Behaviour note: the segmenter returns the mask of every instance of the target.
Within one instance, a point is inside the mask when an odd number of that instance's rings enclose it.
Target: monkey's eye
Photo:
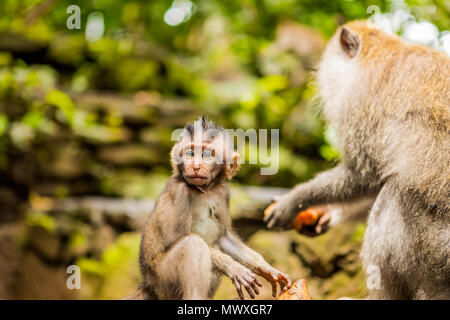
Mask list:
[[[194,156],[194,152],[191,150],[186,150],[185,152],[185,156],[189,158],[195,157]]]
[[[202,157],[205,159],[211,159],[212,157],[212,152],[209,150],[204,150],[202,154]]]

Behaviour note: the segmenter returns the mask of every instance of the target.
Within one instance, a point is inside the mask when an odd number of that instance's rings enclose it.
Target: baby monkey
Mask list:
[[[227,134],[226,130],[217,126],[203,117],[185,127],[177,142],[170,153],[173,173],[164,190],[157,199],[155,207],[149,216],[143,231],[140,252],[140,264],[143,281],[141,285],[142,297],[146,299],[210,299],[218,287],[220,274],[224,274],[232,280],[240,298],[244,299],[244,289],[252,299],[259,293],[258,287],[263,286],[256,276],[261,276],[271,283],[274,297],[277,293],[277,283],[282,291],[292,286],[288,276],[272,267],[257,253],[245,245],[233,231],[229,214],[229,190],[226,183],[238,170],[239,154],[234,151],[233,142]]]

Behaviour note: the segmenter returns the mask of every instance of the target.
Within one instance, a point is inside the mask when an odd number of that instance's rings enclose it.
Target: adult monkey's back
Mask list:
[[[369,298],[411,299],[450,298],[450,58],[443,53],[425,47],[407,44],[395,35],[390,35],[363,21],[349,23],[339,29],[330,41],[318,71],[318,81],[325,117],[336,130],[343,155],[342,162],[334,168],[320,174],[310,181],[299,185],[277,201],[271,216],[267,218],[268,226],[287,228],[298,211],[299,206],[304,208],[323,203],[352,201],[367,196],[375,196],[376,200],[370,213],[361,256],[365,269],[375,264],[381,272],[380,288],[369,290]]]

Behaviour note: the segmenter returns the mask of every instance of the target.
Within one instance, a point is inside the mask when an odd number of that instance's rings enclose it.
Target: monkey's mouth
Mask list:
[[[195,179],[206,180],[209,178],[202,176],[197,175],[193,175],[191,176],[186,176],[186,178],[191,179]]]
[[[193,175],[189,176],[185,176],[186,179],[191,183],[195,185],[202,185],[206,183],[208,179],[207,177],[196,175]]]

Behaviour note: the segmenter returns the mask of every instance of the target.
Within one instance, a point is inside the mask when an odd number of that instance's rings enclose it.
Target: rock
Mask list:
[[[71,179],[80,176],[87,171],[87,167],[88,153],[75,143],[69,143],[65,142],[64,144],[57,144],[53,146],[51,150],[52,154],[49,159],[46,159],[42,165],[42,169],[44,173],[52,177],[55,177],[63,179]]]
[[[21,210],[20,211],[21,206],[20,203],[21,201],[18,194],[15,191],[1,185],[0,190],[0,224],[6,222],[13,221],[19,217]]]
[[[61,246],[60,240],[58,236],[53,232],[40,226],[31,226],[28,232],[27,237],[27,241],[30,246],[34,250],[44,258],[49,261],[54,261],[58,260]]]
[[[344,296],[355,298],[360,298],[364,296],[365,279],[359,254],[362,242],[360,222],[350,222],[334,227],[322,235],[317,237],[311,238],[294,233],[292,235],[292,248],[304,267],[308,270],[309,276],[307,280],[311,288],[313,299],[336,299]]]
[[[118,113],[124,117],[125,121],[129,121],[133,123],[148,123],[155,119],[156,114],[156,110],[153,103],[159,103],[156,97],[152,100],[147,98],[143,104],[141,104],[143,98],[137,100],[127,96],[105,93],[100,94],[92,92],[86,92],[88,93],[77,94],[73,94],[73,98],[77,106],[82,109],[96,112],[99,111],[114,113]]]
[[[104,250],[102,257],[98,260],[84,259],[77,261],[82,271],[83,278],[82,282],[87,284],[86,290],[83,290],[83,299],[120,299],[135,291],[141,279],[139,268],[138,260],[140,237],[140,233],[134,232],[132,233],[128,232],[120,235],[113,244]]]
[[[171,148],[175,142],[171,140],[173,130],[169,128],[161,127],[147,127],[142,129],[139,134],[139,139],[143,142],[150,145],[160,145],[166,148],[168,152]]]
[[[116,240],[117,235],[113,228],[111,226],[104,224],[102,224],[96,231],[91,242],[91,249],[94,253],[95,256],[101,256],[101,255],[107,247],[111,246]]]
[[[140,169],[121,169],[103,177],[102,176],[101,183],[102,193],[113,196],[117,196],[122,198],[155,199],[165,187],[169,174],[161,170],[161,172],[149,172],[148,170]]]
[[[339,271],[329,278],[322,280],[319,286],[320,289],[316,291],[319,294],[315,298],[324,299],[329,299],[327,300],[338,299],[344,297],[349,297],[355,299],[362,299],[365,295],[366,291],[365,282],[365,274],[361,271],[355,275],[350,275],[345,271]]]
[[[7,223],[0,226],[0,295],[0,299],[15,299],[15,285],[17,278],[17,271],[20,265],[20,260],[22,255],[20,246],[21,240],[23,237],[23,227],[20,223],[14,222],[16,223]]]
[[[161,157],[161,154],[166,154],[156,147],[149,147],[144,145],[134,144],[128,144],[130,143],[122,145],[106,146],[100,148],[98,155],[102,161],[119,165],[147,165],[147,166],[166,161],[165,157]]]
[[[72,223],[79,226],[69,234],[66,242],[64,243],[63,250],[61,250],[61,259],[66,262],[74,261],[77,257],[88,255],[93,252],[92,244],[94,236],[97,232],[98,228],[97,226],[90,226],[86,224],[81,224],[76,221]]]
[[[304,265],[310,268],[312,275],[317,277],[326,278],[344,268],[348,263],[345,262],[346,257],[359,251],[360,243],[354,243],[351,239],[351,234],[356,225],[349,223],[344,225],[335,227],[319,237],[311,238],[300,235],[296,235],[294,239],[294,250]]]
[[[103,221],[109,221],[120,228],[128,228],[138,230],[142,227],[148,215],[154,207],[154,201],[144,199],[140,200],[132,199],[116,199],[101,197],[84,197],[82,198],[72,198],[56,201],[53,211],[58,212],[64,211],[76,216],[83,216],[89,223],[94,224],[101,225]],[[89,219],[90,216],[92,220]]]
[[[132,132],[130,129],[122,127],[110,126],[96,125],[94,126],[88,126],[78,127],[74,128],[75,134],[79,136],[84,138],[93,143],[98,143],[103,144],[120,142],[129,141],[132,137]]]
[[[17,54],[30,54],[34,53],[43,52],[45,48],[45,45],[36,41],[29,39],[22,35],[14,32],[6,31],[2,31],[0,34],[0,50],[10,52]]]
[[[68,275],[66,271],[67,266],[53,265],[49,264],[41,259],[33,252],[27,252],[23,258],[18,269],[18,280],[16,284],[17,288],[16,297],[18,299],[75,299],[79,298],[79,290],[69,290],[66,285],[66,282]]]

